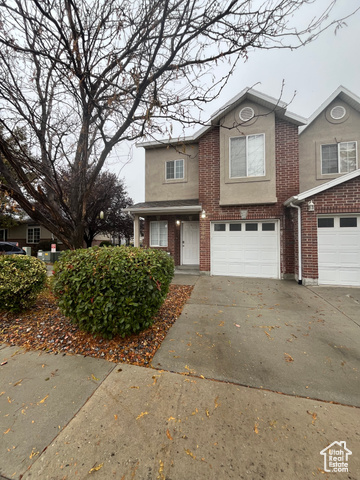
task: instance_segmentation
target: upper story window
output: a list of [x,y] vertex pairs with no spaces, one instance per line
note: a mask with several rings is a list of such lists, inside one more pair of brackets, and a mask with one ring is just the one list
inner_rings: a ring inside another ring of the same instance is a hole
[[352,141],[350,142],[342,142],[335,144],[321,145],[322,174],[328,174],[347,173],[357,169],[357,142]]
[[150,224],[150,247],[168,247],[168,225],[167,221],[151,221]]
[[28,227],[27,232],[27,243],[32,244],[39,243],[40,241],[40,227]]
[[230,178],[265,176],[265,134],[255,134],[257,135],[252,135],[230,138]]
[[184,162],[183,158],[178,160],[168,161],[166,163],[166,180],[179,180],[184,179]]

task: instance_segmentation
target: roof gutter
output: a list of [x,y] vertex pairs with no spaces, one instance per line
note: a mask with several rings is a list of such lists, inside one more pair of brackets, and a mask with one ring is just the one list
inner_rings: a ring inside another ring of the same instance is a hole
[[301,224],[301,208],[297,205],[296,205],[292,202],[290,202],[287,206],[297,209],[298,213],[298,284],[302,286],[302,240],[301,235],[302,231]]
[[136,214],[170,214],[175,213],[173,214],[188,213],[196,213],[202,211],[202,207],[198,205],[193,206],[189,206],[169,207],[152,207],[148,208],[144,207],[139,207],[135,208],[129,207],[123,210],[123,211]]

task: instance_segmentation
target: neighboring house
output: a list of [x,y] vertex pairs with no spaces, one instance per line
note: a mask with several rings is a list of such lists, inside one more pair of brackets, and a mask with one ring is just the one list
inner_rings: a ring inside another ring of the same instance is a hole
[[[32,255],[36,255],[39,248],[39,244],[43,244],[45,242],[52,244],[53,243],[57,244],[57,250],[62,250],[66,249],[62,242],[56,239],[53,234],[44,227],[34,222],[28,218],[24,218],[19,225],[9,228],[0,228],[0,241],[6,241],[17,242],[20,247],[31,247],[31,251]],[[111,237],[106,234],[98,234],[93,241],[92,246],[98,245],[103,241],[111,241]],[[84,249],[86,246],[85,241],[84,243]]]
[[284,103],[252,89],[242,91],[211,118],[210,125],[201,129],[191,137],[142,144],[146,150],[145,167],[145,202],[127,208],[134,216],[135,244],[138,243],[139,217],[145,217],[145,245],[166,250],[174,257],[175,265],[196,265],[201,272],[217,275],[272,278],[295,278],[303,284],[329,284],[360,285],[360,173],[358,162],[357,146],[360,139],[360,99],[341,86],[308,121],[288,111]]

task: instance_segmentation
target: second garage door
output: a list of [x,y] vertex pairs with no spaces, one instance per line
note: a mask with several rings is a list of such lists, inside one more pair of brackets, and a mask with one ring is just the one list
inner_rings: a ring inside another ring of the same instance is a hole
[[266,278],[279,278],[279,234],[278,221],[270,221],[252,222],[215,222],[211,224],[211,275],[221,275],[251,277]]
[[318,254],[319,276],[319,284],[360,286],[360,215],[355,215],[351,216],[331,216],[318,218]]

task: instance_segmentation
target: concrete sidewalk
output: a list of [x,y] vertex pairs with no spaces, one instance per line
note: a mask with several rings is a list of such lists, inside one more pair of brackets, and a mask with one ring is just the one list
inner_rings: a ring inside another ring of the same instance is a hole
[[[0,470],[2,478],[11,479],[57,480],[90,479],[187,480],[191,478],[203,480],[250,479],[292,479],[329,478],[320,475],[324,465],[320,451],[335,440],[344,441],[353,454],[349,461],[349,473],[336,475],[339,479],[355,480],[360,469],[359,409],[357,409],[242,387],[236,385],[127,365],[114,365],[102,360],[94,361],[80,357],[62,357],[50,355],[18,352],[14,357],[7,357],[11,368],[21,364],[22,382],[18,384],[13,376],[1,398],[1,433]],[[6,355],[15,352],[1,350],[1,359]],[[69,380],[75,376],[79,383]]]
[[[252,362],[254,374],[261,371],[260,358],[271,358],[266,341],[282,353],[276,362],[263,365],[271,388],[292,385],[302,391],[304,380],[319,375],[314,361],[297,367],[308,357],[299,355],[303,347],[292,350],[294,342],[304,334],[309,346],[323,338],[324,349],[330,342],[333,353],[345,352],[346,378],[337,380],[339,356],[332,357],[332,370],[327,364],[320,351],[318,357],[326,382],[317,387],[309,382],[308,397],[316,391],[328,396],[343,396],[346,403],[356,403],[356,387],[347,395],[336,390],[358,379],[358,329],[352,302],[357,301],[359,290],[323,292],[298,286],[294,283],[199,277],[193,277],[194,291],[181,316],[172,328],[154,360],[154,364],[172,362],[169,367],[180,366],[178,373],[109,362],[80,356],[65,356],[25,351],[14,347],[0,346],[0,372],[0,479],[64,480],[83,479],[150,480],[307,479],[319,478],[355,480],[360,470],[360,421],[359,408],[294,396],[265,390],[264,385],[251,388],[226,381],[240,361],[234,346],[240,340],[249,344],[246,352]],[[351,452],[348,473],[324,474],[324,458],[319,452],[335,441],[344,441]],[[293,356],[292,363],[284,360],[283,341],[288,347],[286,353]],[[217,366],[222,365],[222,381],[214,380]],[[283,338],[279,332],[286,329],[285,322],[292,325]],[[189,346],[185,343],[190,337],[200,341]],[[226,353],[226,360],[216,361],[216,356]],[[278,364],[281,373],[275,374],[271,369]],[[187,281],[184,276],[174,282]],[[216,345],[202,343],[204,339]]]

